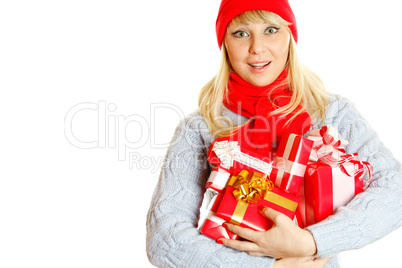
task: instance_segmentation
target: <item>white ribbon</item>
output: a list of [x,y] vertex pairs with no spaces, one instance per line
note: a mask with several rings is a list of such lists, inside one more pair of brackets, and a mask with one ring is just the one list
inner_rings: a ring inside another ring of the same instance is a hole
[[332,161],[338,161],[342,155],[345,155],[344,148],[349,143],[347,140],[343,140],[339,133],[334,127],[330,126],[325,126],[320,129],[315,129],[310,132],[308,139],[313,140],[314,144],[313,149],[310,156],[310,161],[315,162],[324,157],[328,159],[331,158]]
[[272,172],[272,164],[265,162],[260,159],[251,156],[245,153],[241,152],[240,146],[239,146],[237,141],[230,141],[224,140],[226,141],[215,142],[213,149],[212,149],[220,160],[223,168],[229,169],[233,167],[234,161],[236,161],[268,175]]
[[282,157],[277,156],[275,160],[275,165],[278,169],[278,174],[277,172],[276,180],[278,180],[278,182],[281,182],[284,174],[287,173],[297,176],[302,177],[304,176],[306,169],[307,166],[296,162],[293,162]]
[[229,169],[232,167],[236,156],[240,153],[241,153],[240,148],[237,141],[232,141],[230,142],[226,140],[219,142],[215,142],[214,147],[213,145],[213,150],[221,162],[221,166],[224,168]]
[[299,163],[288,160],[289,157],[293,147],[295,138],[298,137],[294,134],[290,134],[288,138],[284,152],[282,157],[276,156],[275,161],[275,167],[276,167],[278,171],[275,180],[275,185],[279,187],[281,187],[282,182],[284,174],[287,173],[297,176],[302,177],[304,176],[306,169],[307,166]]
[[211,183],[209,187],[218,191],[220,191],[224,189],[230,176],[230,173],[222,169],[213,169],[211,172],[211,173],[207,182],[207,183]]
[[205,223],[205,222],[208,217],[215,202],[217,198],[219,193],[216,191],[212,189],[208,188],[204,194],[204,195],[201,207],[200,208],[200,217],[198,223],[198,228],[200,231]]
[[[351,201],[355,195],[355,180],[342,171],[338,168],[332,168],[332,185],[333,191],[332,196],[333,200],[332,205],[333,203],[333,212],[335,213],[338,209],[340,207],[345,205]],[[348,163],[344,165],[347,170],[352,174],[354,173],[355,169],[355,165],[351,163]]]

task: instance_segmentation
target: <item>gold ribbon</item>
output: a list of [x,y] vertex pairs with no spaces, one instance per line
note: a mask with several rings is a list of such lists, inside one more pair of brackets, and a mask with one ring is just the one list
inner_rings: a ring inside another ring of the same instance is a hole
[[249,173],[247,170],[245,170],[241,171],[237,176],[232,176],[229,181],[228,184],[228,185],[233,186],[236,182],[237,180],[242,179],[246,179],[248,177]]
[[288,210],[295,212],[297,208],[298,203],[294,201],[273,192],[274,184],[266,177],[268,176],[257,172],[253,172],[249,173],[248,171],[244,170],[235,177],[234,175],[231,179],[228,184],[234,187],[233,194],[235,198],[238,202],[231,218],[231,222],[238,225],[242,222],[249,203],[256,203],[263,199],[282,207]]
[[268,201],[284,208],[291,211],[295,212],[298,206],[298,203],[290,199],[288,199],[282,196],[270,191],[269,190],[264,198],[264,199]]
[[236,207],[231,218],[230,222],[239,226],[243,219],[248,206],[248,203],[242,200],[238,200]]
[[255,203],[261,200],[265,197],[267,191],[271,191],[274,186],[272,181],[268,180],[266,175],[257,172],[253,172],[249,173],[244,170],[235,178],[237,179],[233,185],[234,189],[233,194],[236,200],[240,200],[244,201],[248,203]]

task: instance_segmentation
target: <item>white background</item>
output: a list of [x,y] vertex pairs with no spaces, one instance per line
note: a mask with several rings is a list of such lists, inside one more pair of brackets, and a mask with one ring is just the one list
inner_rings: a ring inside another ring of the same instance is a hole
[[[157,182],[162,159],[176,124],[182,117],[196,109],[199,89],[216,73],[219,57],[214,26],[219,4],[218,0],[91,1],[87,0],[53,1],[3,1],[0,5],[0,126],[0,267],[150,267],[145,254],[145,220],[153,189]],[[401,67],[400,9],[396,1],[356,1],[290,0],[298,21],[299,38],[298,49],[302,61],[321,76],[329,90],[346,96],[354,102],[398,159],[402,159],[400,115]],[[396,267],[400,259],[398,247],[402,238],[400,229],[363,249],[341,253],[343,267]]]

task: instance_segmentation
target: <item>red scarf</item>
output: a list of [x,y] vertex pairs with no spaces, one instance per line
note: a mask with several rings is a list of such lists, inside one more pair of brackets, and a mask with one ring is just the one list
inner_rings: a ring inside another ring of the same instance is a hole
[[304,111],[297,116],[288,124],[286,124],[291,117],[303,108],[301,102],[294,111],[287,115],[279,114],[272,116],[267,116],[276,109],[286,105],[291,101],[292,93],[288,88],[286,81],[288,73],[288,67],[284,70],[275,81],[267,86],[259,87],[252,85],[245,81],[232,71],[230,75],[227,98],[224,98],[224,103],[227,108],[236,113],[242,115],[252,120],[229,138],[239,141],[239,146],[244,146],[249,150],[253,151],[264,157],[274,158],[279,141],[283,134],[288,133],[293,133],[301,135],[305,134],[309,129],[311,125],[311,120],[308,113]]

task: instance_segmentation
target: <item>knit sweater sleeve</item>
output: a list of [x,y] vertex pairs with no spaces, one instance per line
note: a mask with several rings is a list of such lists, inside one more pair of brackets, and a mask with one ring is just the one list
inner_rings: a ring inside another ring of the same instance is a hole
[[402,225],[402,172],[401,165],[379,139],[376,133],[370,127],[367,121],[362,117],[351,103],[337,96],[327,111],[326,124],[336,127],[344,139],[348,140],[349,144],[346,148],[349,153],[359,152],[359,160],[370,162],[374,169],[373,180],[369,187],[362,193],[358,194],[348,205],[339,209],[336,213],[325,220],[307,228],[313,233],[317,246],[317,256],[322,257],[330,257],[347,250],[360,248],[381,238]]
[[197,228],[197,224],[199,216],[199,210],[205,190],[205,183],[210,171],[206,158],[206,152],[211,142],[211,138],[206,124],[199,114],[195,113],[190,116],[180,123],[176,130],[167,153],[157,186],[154,192],[147,218],[147,252],[150,262],[158,267],[237,267],[241,265],[249,267],[271,267],[275,260],[265,257],[253,257],[243,252],[237,251],[219,244],[215,241],[201,234]]

